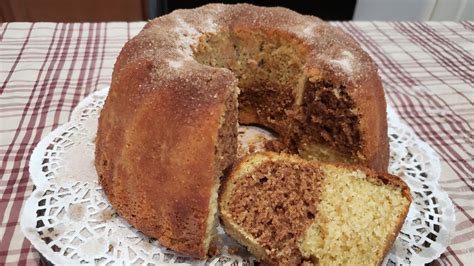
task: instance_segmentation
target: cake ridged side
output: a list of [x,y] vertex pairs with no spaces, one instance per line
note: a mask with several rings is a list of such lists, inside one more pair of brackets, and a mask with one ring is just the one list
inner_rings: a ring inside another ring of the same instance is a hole
[[[129,63],[119,77],[114,77],[109,97],[99,118],[99,129],[96,141],[96,168],[104,191],[115,210],[139,230],[150,236],[158,239],[161,244],[189,256],[204,258],[208,252],[205,241],[208,236],[208,218],[215,215],[212,211],[210,201],[219,181],[218,167],[219,162],[215,152],[218,140],[218,131],[225,108],[225,97],[232,97],[228,91],[235,87],[233,77],[205,71],[198,73],[194,72],[191,77],[150,83],[153,70],[158,62],[144,63],[138,59],[138,63]],[[198,93],[202,87],[208,88],[206,92]],[[134,86],[139,89],[128,89]]]

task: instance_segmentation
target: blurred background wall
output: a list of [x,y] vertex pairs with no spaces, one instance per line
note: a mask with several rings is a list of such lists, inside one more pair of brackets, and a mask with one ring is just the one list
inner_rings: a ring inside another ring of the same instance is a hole
[[353,19],[356,20],[389,20],[420,21],[435,20],[439,21],[444,20],[456,21],[465,20],[474,20],[474,0],[358,0]]
[[26,21],[37,22],[41,21],[58,22],[78,22],[119,21],[135,21],[147,19],[149,14],[149,8],[148,4],[151,0],[0,0],[0,21]]
[[[179,8],[192,8],[211,2],[237,3],[243,1],[222,1],[184,0],[180,1],[158,0],[0,0],[0,21],[51,21],[58,22],[113,21],[134,21],[150,19],[173,11]],[[247,2],[263,6],[284,6],[301,13],[315,15],[327,20],[400,20],[409,21],[448,20],[454,21],[465,20],[474,20],[474,0],[331,0],[293,1],[262,0],[246,1]]]

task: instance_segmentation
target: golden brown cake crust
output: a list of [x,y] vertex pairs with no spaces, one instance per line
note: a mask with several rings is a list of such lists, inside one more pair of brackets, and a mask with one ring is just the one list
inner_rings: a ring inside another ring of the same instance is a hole
[[[161,244],[189,256],[205,258],[207,250],[203,242],[206,237],[206,222],[209,215],[209,199],[216,181],[215,150],[220,119],[224,111],[225,100],[231,87],[237,85],[237,80],[228,69],[214,68],[200,64],[193,59],[192,48],[204,32],[216,32],[223,28],[259,29],[268,33],[276,33],[303,44],[311,51],[304,69],[308,73],[322,73],[328,81],[345,86],[358,107],[364,139],[362,153],[367,159],[367,165],[382,171],[386,171],[388,160],[387,126],[383,92],[377,69],[370,58],[350,36],[314,17],[301,15],[284,8],[263,8],[245,4],[233,5],[210,4],[193,10],[178,10],[169,15],[150,21],[138,35],[125,44],[115,63],[109,95],[100,116],[96,144],[96,167],[104,192],[117,212],[138,229],[150,236],[158,239]],[[349,56],[349,67],[341,60],[341,56]]]
[[[209,213],[209,198],[216,180],[214,151],[217,139],[217,130],[223,107],[223,100],[226,86],[233,83],[232,77],[225,78],[207,73],[193,73],[195,80],[179,78],[172,80],[164,80],[154,89],[157,84],[149,84],[151,63],[144,62],[139,64],[131,63],[127,65],[128,71],[114,79],[108,101],[101,113],[96,144],[96,166],[104,192],[117,212],[138,229],[150,236],[157,238],[161,244],[187,255],[202,258],[207,255],[203,242],[206,235],[206,226]],[[208,93],[196,93],[201,87],[207,87]],[[127,90],[132,85],[140,86],[140,90]],[[176,97],[177,86],[187,85],[179,90],[180,97]]]

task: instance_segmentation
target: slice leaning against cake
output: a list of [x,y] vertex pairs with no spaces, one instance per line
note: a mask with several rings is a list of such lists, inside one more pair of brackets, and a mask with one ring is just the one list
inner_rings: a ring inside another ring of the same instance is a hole
[[380,263],[392,245],[406,217],[411,201],[409,188],[400,178],[387,174],[379,174],[365,167],[337,164],[330,164],[304,160],[294,156],[269,152],[248,155],[236,164],[222,186],[219,199],[220,218],[226,232],[250,250],[261,262],[274,265],[297,265],[302,263],[324,265],[375,265]]

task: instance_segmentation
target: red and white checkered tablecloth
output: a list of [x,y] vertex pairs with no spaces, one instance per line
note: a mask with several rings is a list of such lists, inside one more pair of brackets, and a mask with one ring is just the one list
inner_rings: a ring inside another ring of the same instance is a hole
[[[0,203],[0,265],[39,264],[39,255],[21,233],[19,219],[23,203],[32,192],[33,186],[29,178],[28,165],[29,158],[36,144],[56,127],[68,121],[71,111],[86,96],[91,92],[109,85],[116,56],[125,42],[142,28],[144,22],[126,23],[0,23],[0,156],[1,160]],[[335,25],[352,34],[371,55],[379,67],[384,83],[387,100],[422,139],[434,148],[442,160],[442,173],[440,184],[449,194],[455,206],[456,230],[450,248],[434,263],[445,265],[474,264],[474,192],[473,162],[474,158],[473,126],[474,120],[474,90],[473,81],[474,22],[389,23],[385,22],[336,22]]]

